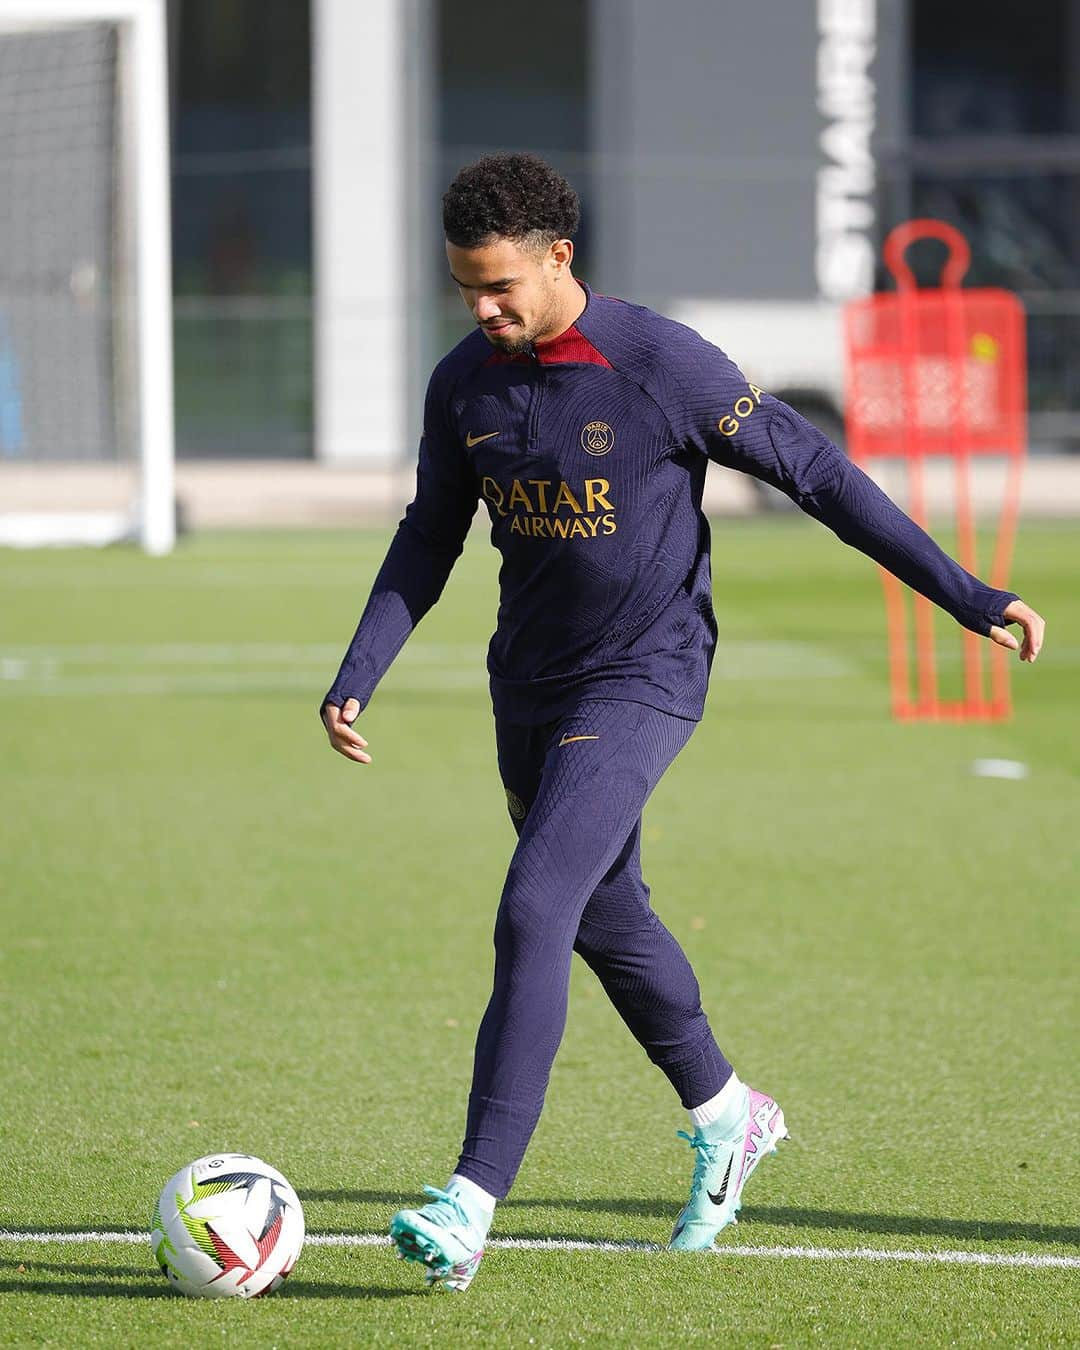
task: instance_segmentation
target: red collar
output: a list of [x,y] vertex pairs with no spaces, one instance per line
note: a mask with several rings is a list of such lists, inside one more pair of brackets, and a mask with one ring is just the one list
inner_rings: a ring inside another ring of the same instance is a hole
[[[554,338],[534,344],[535,362],[542,365],[565,363],[595,364],[611,369],[611,363],[579,330],[575,324]],[[502,364],[531,364],[534,358],[526,353],[510,355],[495,350],[485,363],[489,365]]]

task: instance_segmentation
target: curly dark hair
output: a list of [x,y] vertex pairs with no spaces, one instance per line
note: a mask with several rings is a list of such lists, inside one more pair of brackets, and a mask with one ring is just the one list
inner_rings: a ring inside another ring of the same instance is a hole
[[443,197],[443,221],[446,238],[457,247],[474,248],[493,238],[534,241],[545,246],[556,239],[572,237],[578,228],[581,210],[576,192],[551,166],[537,156],[524,153],[490,154],[459,171]]

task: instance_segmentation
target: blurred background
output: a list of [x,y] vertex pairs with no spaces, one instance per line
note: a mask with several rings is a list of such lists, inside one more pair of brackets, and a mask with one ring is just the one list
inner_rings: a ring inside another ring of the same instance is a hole
[[[1020,41],[1014,7],[942,0],[758,0],[752,5],[704,0],[547,0],[541,15],[478,0],[166,0],[176,452],[180,503],[191,523],[345,520],[399,501],[399,471],[413,459],[423,387],[432,364],[470,327],[442,259],[439,197],[455,171],[488,150],[536,150],[567,175],[583,198],[577,272],[598,290],[642,302],[689,322],[728,351],[752,380],[789,401],[842,441],[843,387],[840,310],[844,302],[890,284],[879,263],[882,239],[901,220],[929,214],[960,227],[973,249],[968,284],[1015,289],[1029,313],[1030,448],[1065,474],[1042,494],[1054,510],[1076,501],[1068,458],[1080,447],[1080,0],[1031,0],[1022,23],[1039,41]],[[0,113],[7,113],[0,163],[0,488],[9,511],[41,497],[101,497],[106,479],[19,473],[28,466],[119,462],[132,452],[134,415],[116,393],[136,356],[111,301],[122,291],[123,177],[113,93],[124,54],[106,25],[10,33],[0,41]],[[912,255],[922,282],[935,279],[943,257],[930,245]],[[73,136],[84,141],[82,187],[70,159]],[[300,470],[353,470],[348,479]],[[113,196],[92,190],[112,176]]]

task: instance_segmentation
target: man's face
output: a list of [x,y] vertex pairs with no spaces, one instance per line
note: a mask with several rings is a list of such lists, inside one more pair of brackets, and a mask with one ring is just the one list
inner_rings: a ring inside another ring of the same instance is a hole
[[537,249],[524,242],[495,237],[479,247],[465,248],[446,242],[446,250],[452,276],[467,307],[492,345],[509,355],[524,351],[535,341],[557,335],[565,326],[560,319],[562,310],[560,284],[565,291],[573,245],[565,239]]

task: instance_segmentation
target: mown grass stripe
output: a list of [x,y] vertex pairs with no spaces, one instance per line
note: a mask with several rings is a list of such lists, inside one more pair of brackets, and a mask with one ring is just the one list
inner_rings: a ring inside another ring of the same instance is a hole
[[[861,1247],[775,1246],[742,1244],[717,1248],[712,1254],[718,1257],[747,1257],[836,1261],[859,1261],[1042,1268],[1080,1268],[1080,1256],[1022,1252],[1016,1253],[977,1252],[954,1249],[897,1249]],[[658,1245],[636,1241],[498,1238],[486,1244],[494,1250],[658,1253],[666,1249]],[[147,1234],[135,1231],[103,1231],[27,1232],[0,1230],[0,1242],[48,1244],[110,1243],[129,1244],[148,1242]],[[389,1245],[389,1237],[374,1233],[309,1233],[305,1245],[317,1247],[359,1247]]]

